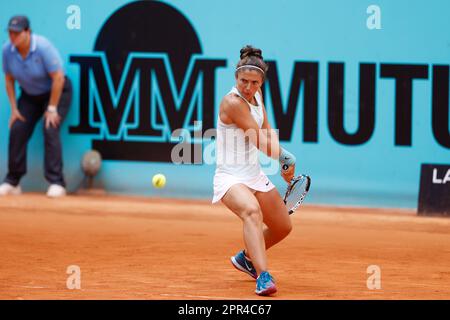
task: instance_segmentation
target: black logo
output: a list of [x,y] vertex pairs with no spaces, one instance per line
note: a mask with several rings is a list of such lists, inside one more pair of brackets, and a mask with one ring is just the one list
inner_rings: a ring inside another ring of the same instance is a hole
[[71,55],[70,61],[79,65],[80,75],[80,101],[78,125],[70,127],[70,133],[96,135],[91,147],[99,151],[104,159],[170,162],[171,151],[176,142],[171,142],[171,134],[175,129],[184,128],[194,132],[194,122],[199,121],[202,125],[202,132],[214,127],[214,113],[216,72],[218,68],[226,66],[226,59],[206,59],[202,57],[202,48],[196,32],[186,17],[170,5],[154,1],[138,1],[124,6],[112,14],[102,27],[95,42],[94,53],[87,55]]

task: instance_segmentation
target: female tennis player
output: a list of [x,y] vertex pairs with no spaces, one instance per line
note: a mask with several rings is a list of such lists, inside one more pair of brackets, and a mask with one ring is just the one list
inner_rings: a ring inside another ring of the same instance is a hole
[[293,178],[295,169],[295,157],[288,151],[280,147],[278,137],[269,124],[262,98],[261,87],[265,79],[268,66],[263,59],[261,50],[250,46],[246,46],[240,50],[240,60],[237,65],[235,73],[236,84],[221,101],[217,127],[216,153],[217,165],[214,180],[214,194],[213,203],[221,201],[242,220],[245,249],[239,252],[231,258],[231,262],[237,269],[246,273],[256,279],[256,295],[270,295],[277,291],[274,279],[268,271],[266,250],[278,243],[290,233],[292,226],[287,209],[280,195],[273,184],[263,172],[258,161],[259,151],[263,152],[270,157],[280,161],[285,170],[281,170],[282,177],[288,182]]

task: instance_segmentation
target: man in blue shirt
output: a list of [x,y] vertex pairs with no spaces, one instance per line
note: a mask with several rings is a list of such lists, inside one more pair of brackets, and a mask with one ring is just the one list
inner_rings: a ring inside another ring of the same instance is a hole
[[[47,193],[48,197],[58,197],[66,194],[65,183],[63,175],[62,150],[59,128],[68,111],[72,97],[72,88],[70,80],[65,77],[60,56],[55,47],[44,37],[31,33],[30,24],[28,18],[24,16],[15,16],[10,19],[8,26],[9,37],[10,41],[3,46],[3,70],[5,74],[6,89],[11,107],[11,116],[9,122],[10,133],[9,142],[8,172],[4,182],[0,187],[0,195],[21,195],[20,180],[26,172],[26,151],[28,141],[32,134],[36,124],[42,116],[44,117],[45,167],[45,178],[50,184]],[[16,80],[21,88],[21,96],[16,100],[15,84]]]

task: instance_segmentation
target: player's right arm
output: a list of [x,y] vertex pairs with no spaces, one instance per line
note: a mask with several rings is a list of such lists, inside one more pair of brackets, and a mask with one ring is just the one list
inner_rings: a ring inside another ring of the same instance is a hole
[[281,151],[278,143],[271,143],[271,140],[267,133],[261,130],[251,114],[248,106],[241,98],[231,95],[227,95],[222,101],[220,108],[220,120],[226,124],[230,124],[234,123],[237,127],[243,130],[245,134],[249,139],[251,143],[268,156],[277,160]]

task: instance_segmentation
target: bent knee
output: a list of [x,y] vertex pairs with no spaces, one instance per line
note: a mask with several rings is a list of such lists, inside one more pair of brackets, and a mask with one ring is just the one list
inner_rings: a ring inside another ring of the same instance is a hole
[[293,228],[292,224],[290,220],[288,220],[288,221],[277,226],[276,230],[276,234],[281,238],[284,238],[290,234]]
[[241,214],[241,218],[244,220],[252,220],[250,221],[255,222],[259,223],[262,222],[262,213],[259,206],[257,205],[248,205],[242,210]]
[[291,221],[289,219],[289,223],[286,224],[283,229],[283,232],[285,235],[286,236],[291,233],[291,232],[293,228]]

